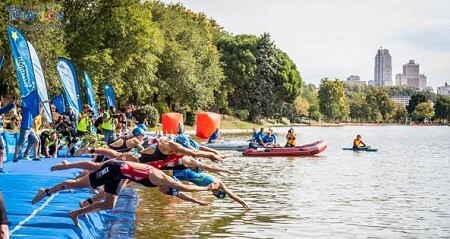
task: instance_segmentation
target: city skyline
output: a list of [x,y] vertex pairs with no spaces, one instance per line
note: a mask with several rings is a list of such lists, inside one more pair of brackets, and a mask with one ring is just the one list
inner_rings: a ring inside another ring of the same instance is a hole
[[337,1],[321,0],[247,0],[239,1],[235,0],[207,1],[183,0],[163,0],[163,2],[172,3],[180,2],[193,11],[202,12],[213,18],[227,31],[234,34],[261,34],[265,32],[270,33],[277,46],[289,54],[298,67],[305,82],[318,84],[323,77],[335,77],[344,81],[350,75],[359,75],[364,80],[374,80],[374,53],[381,46],[389,50],[392,57],[392,74],[401,73],[403,64],[412,58],[421,63],[421,71],[428,76],[428,85],[435,89],[450,80],[450,68],[446,66],[450,59],[450,16],[448,12],[450,8],[450,1],[440,0],[420,1],[395,0],[366,1],[346,0]]

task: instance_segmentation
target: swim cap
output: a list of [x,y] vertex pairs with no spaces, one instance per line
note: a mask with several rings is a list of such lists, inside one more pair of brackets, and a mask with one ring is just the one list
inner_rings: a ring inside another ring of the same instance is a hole
[[140,128],[141,128],[145,131],[147,131],[147,128],[145,124],[141,123],[136,126]]
[[217,193],[213,193],[213,195],[220,199],[224,199],[226,196],[226,194],[224,190],[220,189]]
[[170,187],[168,191],[166,193],[167,195],[176,196],[178,193],[179,195],[179,190],[174,188],[172,188]]
[[182,134],[176,136],[175,141],[176,142],[180,144],[184,147],[186,148],[190,148],[191,146],[190,141],[188,137]]
[[135,127],[137,128],[133,129],[132,133],[134,137],[135,136],[136,138],[136,136],[140,136],[145,134],[145,130],[140,127]]

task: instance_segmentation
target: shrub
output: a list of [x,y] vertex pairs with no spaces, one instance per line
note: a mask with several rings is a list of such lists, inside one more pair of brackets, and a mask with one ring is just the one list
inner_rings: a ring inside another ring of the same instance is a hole
[[161,116],[162,114],[170,112],[170,108],[167,103],[163,102],[158,102],[154,104],[155,107],[158,111]]
[[248,110],[237,110],[234,112],[236,117],[241,120],[243,121],[248,120],[250,114]]
[[140,107],[136,114],[136,118],[138,122],[139,123],[143,123],[150,127],[155,127],[158,123],[160,120],[160,116],[157,109],[154,107],[150,105],[145,105],[147,106]]
[[188,111],[189,112],[185,112],[185,124],[189,126],[194,126],[196,122],[195,113]]

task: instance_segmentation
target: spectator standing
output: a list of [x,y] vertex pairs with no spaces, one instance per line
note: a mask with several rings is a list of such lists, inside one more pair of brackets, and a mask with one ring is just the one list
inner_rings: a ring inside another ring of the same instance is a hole
[[114,106],[110,106],[109,111],[106,111],[103,115],[103,122],[101,126],[103,135],[104,137],[104,142],[108,144],[110,142],[114,140],[115,140],[115,127],[117,120],[118,115],[116,114]]
[[[5,159],[6,151],[5,153],[6,144],[3,137],[3,130],[4,116],[3,114],[8,112],[14,108],[14,103],[10,102],[9,104],[2,108],[0,108],[0,169],[0,173],[7,173],[3,168],[3,162]],[[1,107],[1,101],[0,103],[0,107]]]

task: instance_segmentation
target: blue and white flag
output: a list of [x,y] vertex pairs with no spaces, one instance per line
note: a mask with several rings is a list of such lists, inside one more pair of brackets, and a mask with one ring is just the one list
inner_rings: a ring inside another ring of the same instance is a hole
[[61,94],[56,96],[51,99],[51,103],[56,107],[56,111],[60,114],[62,114],[66,112],[65,105],[64,96]]
[[115,94],[113,87],[108,83],[103,83],[104,92],[106,99],[106,103],[108,109],[111,106],[116,107]]
[[33,46],[28,41],[29,52],[30,50],[31,60],[32,60],[34,73],[37,90],[39,96],[40,102],[47,102],[42,105],[42,106],[44,110],[47,121],[51,123],[53,122],[52,116],[50,108],[50,104],[48,96],[47,88],[42,69],[41,65],[36,52]]
[[71,61],[67,59],[62,57],[58,57],[57,70],[60,76],[61,81],[63,85],[64,91],[68,105],[72,108],[76,116],[81,112],[82,107],[81,102],[81,98],[79,86],[77,73],[74,65]]
[[24,35],[16,28],[12,26],[8,26],[7,31],[11,49],[14,63],[16,68],[16,73],[18,80],[22,102],[22,106],[28,108],[32,113],[34,119],[39,113],[39,94],[37,94],[37,89],[34,72],[33,66],[32,57],[29,50],[29,44],[26,39]]
[[87,101],[89,106],[93,109],[95,118],[97,118],[98,114],[98,110],[95,97],[94,90],[93,88],[91,79],[87,71],[83,71],[83,75],[85,83],[86,90],[87,96]]

